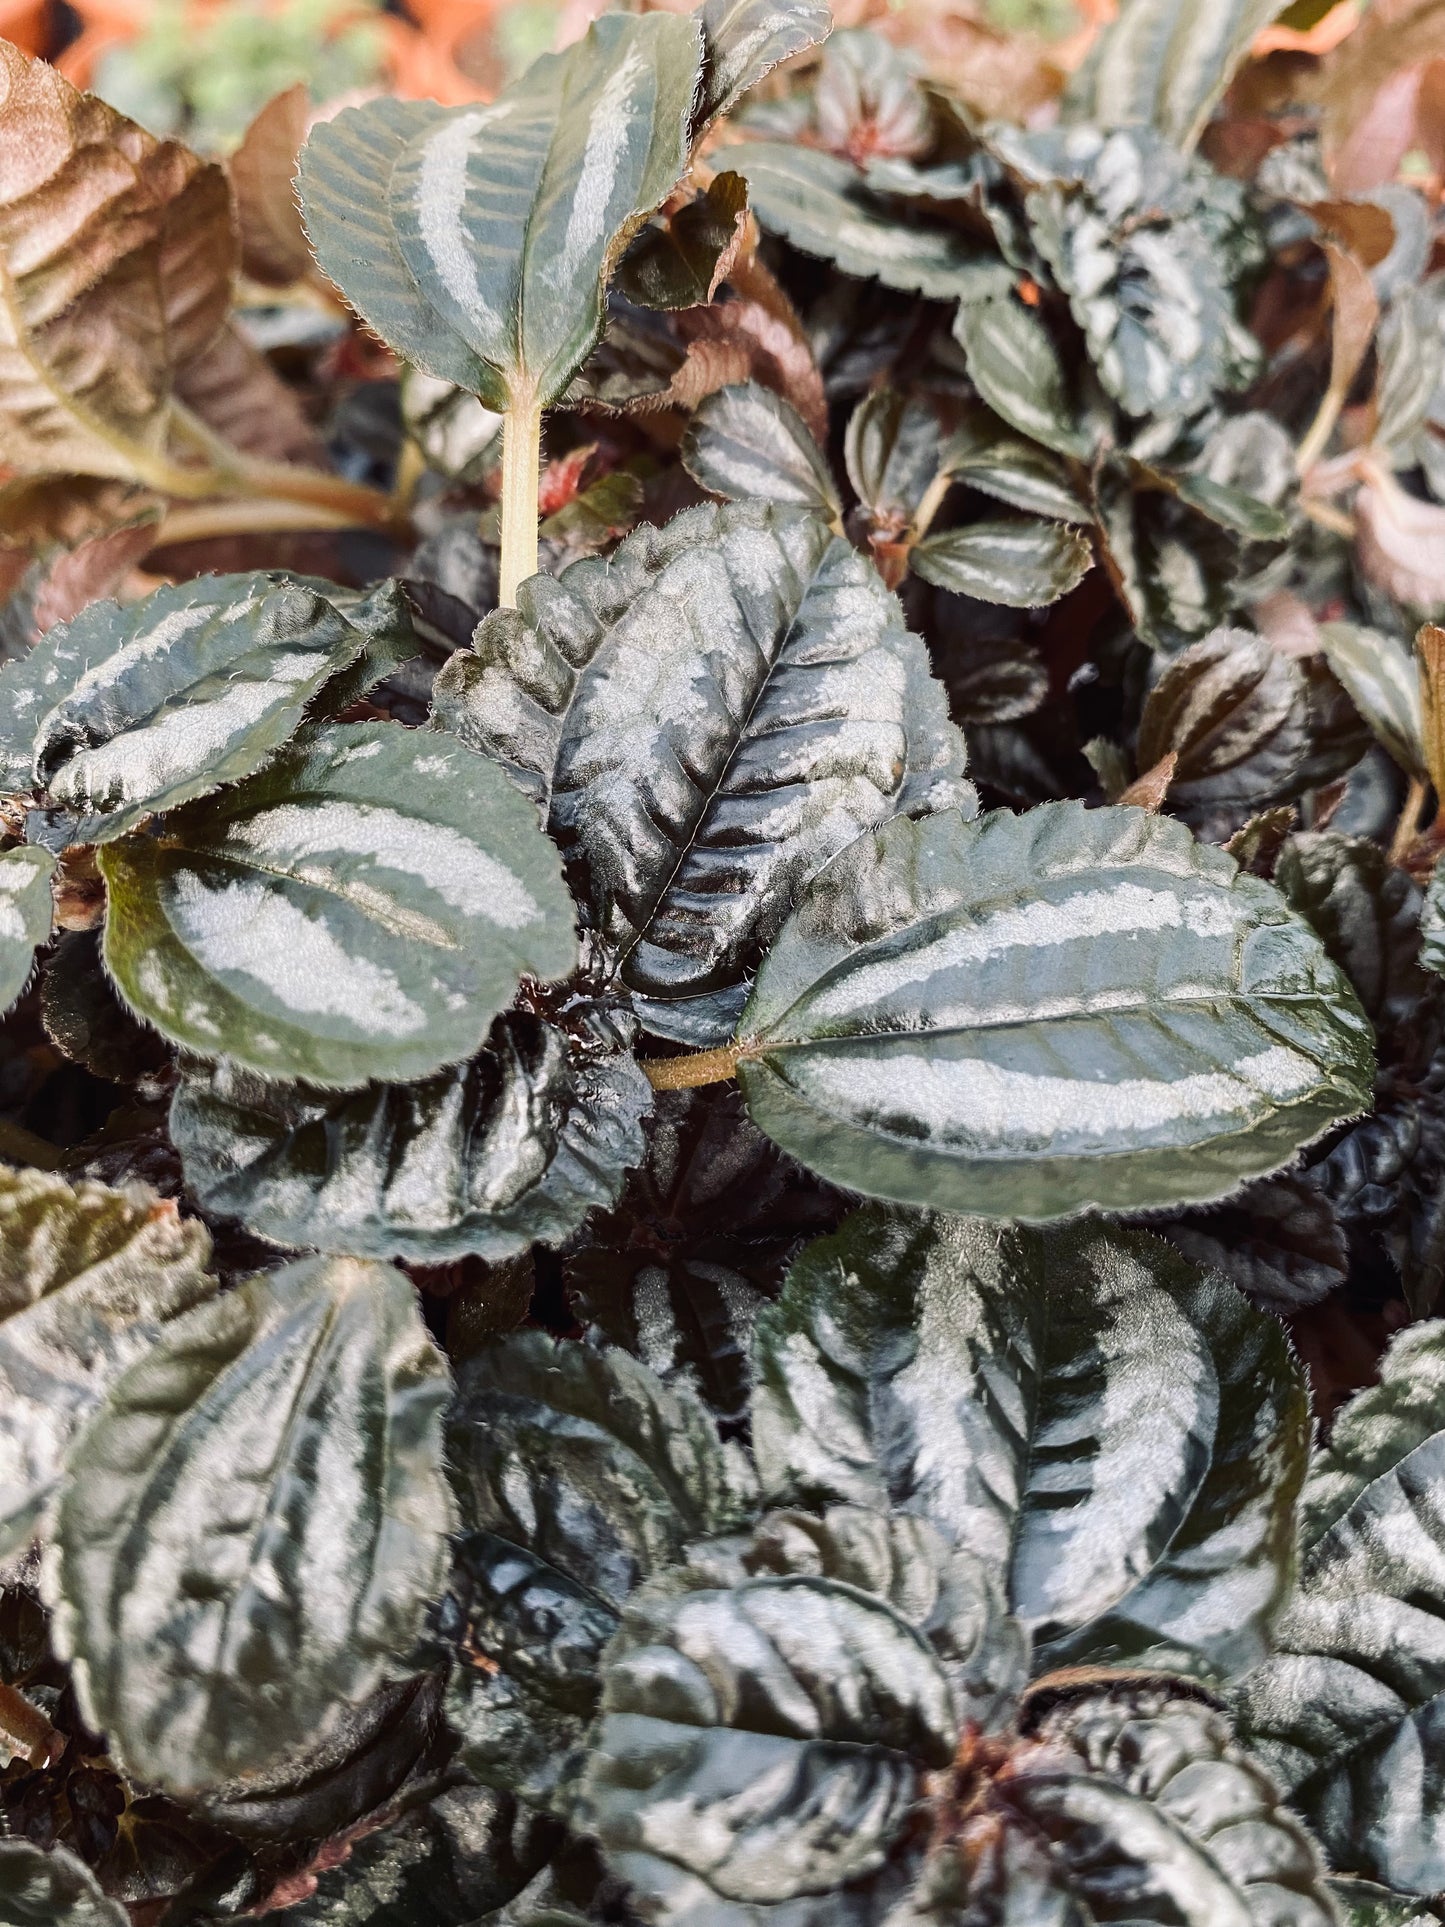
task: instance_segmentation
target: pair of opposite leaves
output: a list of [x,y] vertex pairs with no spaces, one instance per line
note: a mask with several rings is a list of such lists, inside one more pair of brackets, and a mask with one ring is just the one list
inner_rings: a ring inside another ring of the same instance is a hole
[[[295,691],[270,679],[307,636],[349,626],[311,591],[312,628],[275,630],[274,587],[263,578],[185,585],[123,612],[100,604],[13,667],[15,784],[49,782],[83,813],[112,887],[105,959],[128,1002],[191,1054],[310,1084],[310,1095],[237,1104],[222,1072],[182,1094],[180,1136],[200,1192],[288,1244],[424,1259],[479,1248],[494,1257],[572,1228],[589,1203],[607,1202],[640,1147],[632,1129],[569,1220],[492,1225],[463,1168],[452,1202],[416,1192],[418,1119],[392,1118],[372,1142],[386,1091],[335,1098],[325,1088],[414,1079],[474,1052],[521,975],[564,977],[576,958],[571,906],[552,849],[499,762],[537,799],[613,977],[652,1029],[707,1045],[741,1034],[744,1093],[769,1134],[825,1175],[869,1193],[1002,1216],[1039,1217],[1211,1197],[1271,1167],[1370,1095],[1369,1027],[1312,933],[1274,894],[1167,820],[1067,804],[974,822],[963,749],[923,655],[871,568],[813,515],[767,504],[731,504],[638,533],[614,556],[526,586],[523,612],[500,612],[440,678],[437,711],[454,735],[323,725],[273,757],[271,730],[296,724]],[[261,773],[209,798],[216,735]],[[456,1073],[445,1073],[447,1129],[465,1145],[478,1117]],[[543,1131],[517,1147],[540,1183],[559,1152]],[[345,1192],[365,1164],[365,1209],[338,1220],[325,1190]],[[312,1125],[332,1138],[321,1164],[291,1147]],[[34,887],[33,851],[0,858]],[[267,633],[233,619],[242,588]],[[252,700],[266,727],[227,731]],[[149,644],[177,621],[193,625],[160,652]],[[120,786],[98,798],[98,763]],[[156,835],[129,827],[162,810]]]

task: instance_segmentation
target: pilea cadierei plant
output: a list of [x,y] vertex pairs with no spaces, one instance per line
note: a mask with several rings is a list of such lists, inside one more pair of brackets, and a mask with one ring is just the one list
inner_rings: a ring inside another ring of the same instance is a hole
[[[1445,1220],[1445,629],[1445,276],[1433,274],[1439,137],[1428,6],[1320,25],[1263,0],[1129,0],[1084,51],[1013,42],[1006,100],[979,61],[830,19],[812,0],[709,0],[696,12],[612,12],[484,105],[374,100],[317,121],[282,95],[225,168],[159,140],[0,42],[0,1293],[0,1922],[36,1927],[948,1927],[1388,1927],[1445,1922]],[[1371,177],[1408,90],[1417,140]]]

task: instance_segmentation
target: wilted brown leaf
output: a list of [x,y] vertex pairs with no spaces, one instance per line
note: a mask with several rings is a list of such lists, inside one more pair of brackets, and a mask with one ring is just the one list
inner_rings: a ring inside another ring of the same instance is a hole
[[1179,759],[1178,751],[1170,751],[1151,768],[1142,773],[1119,794],[1116,800],[1119,805],[1139,807],[1155,814],[1161,809],[1174,776]]
[[167,460],[173,374],[212,340],[228,313],[236,252],[226,174],[174,142],[159,141],[96,98],[79,94],[51,68],[0,40],[0,458],[21,474],[85,474],[166,485],[174,466]]
[[327,466],[325,447],[306,415],[296,392],[284,382],[261,353],[234,327],[226,326],[204,352],[177,374],[176,395],[192,412],[233,447],[250,456],[273,461],[300,463],[319,468]]
[[1314,421],[1298,452],[1298,469],[1303,476],[1323,454],[1335,424],[1372,341],[1380,313],[1379,301],[1367,271],[1352,253],[1328,240],[1323,247],[1329,264],[1333,306],[1331,379]]
[[154,545],[158,518],[153,516],[89,539],[72,550],[61,552],[52,560],[34,589],[29,626],[32,640],[37,640],[60,622],[69,621],[93,602],[113,595]]
[[235,195],[243,273],[265,286],[283,287],[294,283],[310,269],[311,262],[293,186],[299,151],[307,131],[310,115],[308,88],[300,82],[271,99],[253,119],[228,166]]
[[1359,192],[1392,178],[1414,139],[1416,98],[1422,66],[1445,53],[1445,8],[1436,0],[1407,0],[1400,6],[1373,6],[1357,29],[1323,60],[1318,93],[1327,166],[1335,189],[1344,194]]
[[1445,608],[1445,508],[1410,495],[1391,476],[1372,466],[1355,500],[1356,548],[1359,564],[1370,580],[1412,609],[1434,612]]

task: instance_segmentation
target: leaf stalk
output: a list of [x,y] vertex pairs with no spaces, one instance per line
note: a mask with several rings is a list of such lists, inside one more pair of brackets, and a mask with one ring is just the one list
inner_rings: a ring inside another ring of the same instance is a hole
[[732,1079],[743,1056],[747,1054],[744,1045],[733,1044],[705,1051],[666,1059],[641,1060],[640,1066],[655,1090],[691,1089]]
[[499,579],[499,607],[515,607],[518,586],[538,571],[539,488],[542,415],[541,403],[529,398],[515,401],[504,419],[501,509],[501,545]]

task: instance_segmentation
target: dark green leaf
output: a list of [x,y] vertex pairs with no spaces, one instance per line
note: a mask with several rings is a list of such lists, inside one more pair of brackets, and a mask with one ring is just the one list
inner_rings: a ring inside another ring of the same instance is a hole
[[1074,104],[1081,117],[1113,126],[1149,123],[1175,145],[1188,150],[1196,143],[1238,65],[1246,58],[1253,39],[1280,13],[1279,0],[1210,0],[1209,6],[1180,8],[1174,0],[1126,0],[1116,21],[1105,30],[1086,70]]
[[1124,1659],[1167,1652],[1169,1664],[1229,1670],[1260,1656],[1263,1631],[1281,1596],[1309,1429],[1303,1382],[1279,1330],[1215,1275],[1199,1272],[1158,1241],[1138,1233],[1034,1232],[961,1220],[893,1217],[874,1211],[857,1216],[795,1264],[780,1302],[759,1316],[753,1437],[764,1495],[771,1503],[889,1505],[923,1517],[1007,1577],[1009,1604],[1066,1658]]
[[598,21],[564,53],[543,55],[491,105],[444,109],[431,102],[382,100],[349,110],[315,128],[301,156],[300,191],[304,216],[319,263],[376,332],[423,371],[467,389],[493,409],[549,403],[560,396],[599,338],[609,274],[641,220],[662,202],[685,168],[703,48],[699,24],[689,17],[613,15]]
[[584,900],[649,1028],[688,1040],[719,1042],[730,1033],[746,993],[746,976],[782,922],[790,899],[860,829],[898,813],[969,799],[962,738],[946,719],[943,692],[928,674],[925,653],[871,566],[817,517],[780,505],[744,503],[688,511],[661,530],[641,528],[605,563],[585,562],[523,586],[520,610],[499,612],[482,625],[473,651],[458,653],[437,680],[438,719],[468,742],[508,762],[542,803]]
[[710,1414],[686,1387],[668,1387],[623,1351],[599,1352],[530,1331],[478,1352],[462,1366],[459,1394],[448,1428],[448,1453],[467,1531],[440,1626],[460,1647],[462,1661],[450,1689],[450,1714],[471,1770],[490,1784],[526,1789],[533,1800],[557,1800],[576,1764],[574,1754],[595,1708],[599,1658],[625,1598],[642,1580],[674,1563],[690,1539],[738,1528],[751,1511],[752,1478],[737,1448],[722,1445]]
[[1247,1186],[1235,1199],[1171,1224],[1168,1234],[1172,1242],[1196,1263],[1219,1268],[1255,1302],[1282,1314],[1318,1302],[1346,1283],[1350,1268],[1349,1240],[1333,1201],[1301,1175],[1285,1173]]
[[1169,790],[1169,805],[1204,833],[1228,835],[1265,806],[1289,800],[1300,792],[1310,741],[1307,689],[1299,666],[1264,639],[1239,629],[1221,629],[1188,648],[1168,664],[1146,700],[1139,727],[1137,757],[1140,771],[1150,769],[1172,752],[1178,758]]
[[84,1065],[98,1077],[128,1085],[171,1068],[171,1052],[163,1039],[151,1028],[140,1023],[122,1003],[105,972],[101,959],[100,930],[64,932],[45,964],[41,985],[41,1011],[47,1034],[67,1057]]
[[1352,983],[1381,1041],[1402,1042],[1421,1027],[1421,1014],[1431,1000],[1435,985],[1421,970],[1420,892],[1405,872],[1393,866],[1378,845],[1364,838],[1328,832],[1292,836],[1282,849],[1275,871],[1276,884],[1294,909],[1309,920],[1332,957]]
[[731,1588],[640,1598],[625,1611],[622,1632],[610,1652],[585,1789],[587,1827],[654,1917],[748,1919],[754,1906],[828,1893],[880,1871],[919,1796],[921,1771],[946,1767],[957,1743],[957,1717],[946,1672],[923,1635],[881,1600],[819,1577],[753,1578]]
[[216,1281],[206,1273],[211,1243],[202,1225],[179,1218],[174,1205],[138,1184],[117,1190],[91,1181],[72,1185],[57,1174],[0,1169],[0,1564],[28,1543],[58,1483],[67,1449],[117,1378],[148,1351],[166,1323],[213,1294]]
[[1096,512],[1103,559],[1139,636],[1156,648],[1171,652],[1224,623],[1239,606],[1245,556],[1239,537],[1171,491],[1157,488],[1128,466],[1115,462],[1104,465],[1095,475]]
[[723,172],[716,175],[705,190],[664,219],[655,220],[639,232],[620,264],[613,285],[626,300],[651,309],[673,311],[711,302],[744,232],[748,209],[746,185],[737,174]]
[[0,852],[0,1014],[12,1006],[29,980],[37,947],[48,941],[52,930],[53,904],[51,884],[56,862],[48,851],[32,846],[20,846]]
[[825,459],[800,416],[789,402],[755,381],[724,387],[705,398],[690,421],[682,446],[682,459],[695,480],[711,493],[728,499],[755,498],[815,509],[832,521],[841,514],[841,505]]
[[1259,368],[1260,348],[1237,314],[1239,277],[1263,258],[1247,219],[1244,189],[1199,162],[1185,161],[1167,142],[1142,127],[1108,133],[1095,126],[1075,126],[1056,130],[999,133],[994,147],[1030,188],[1026,200],[1030,228],[1071,308],[1104,388],[1134,417],[1195,415],[1221,391],[1242,388]]
[[611,1032],[603,1015],[581,1035],[570,1035],[533,1016],[513,1011],[496,1020],[484,1050],[468,1063],[418,1084],[371,1086],[351,1095],[269,1082],[226,1063],[194,1069],[180,1084],[169,1123],[192,1192],[207,1212],[238,1220],[278,1245],[437,1264],[472,1253],[495,1263],[536,1243],[559,1244],[581,1225],[589,1210],[615,1204],[624,1174],[642,1155],[641,1119],[650,1105],[650,1089],[626,1046],[626,1033]]
[[41,787],[66,820],[66,842],[108,841],[134,828],[144,817],[216,791],[253,773],[292,737],[312,699],[362,655],[368,636],[315,589],[273,574],[209,577],[162,589],[134,604],[94,603],[71,622],[57,626],[0,680],[0,697],[8,697],[3,749],[9,764],[4,782],[15,788]]
[[1335,1879],[1328,1883],[1331,1894],[1342,1913],[1348,1927],[1441,1927],[1440,1915],[1435,1907],[1425,1907],[1416,1897],[1396,1895],[1373,1883],[1350,1879]]
[[1321,644],[1330,666],[1375,736],[1406,773],[1424,777],[1423,716],[1419,673],[1412,655],[1394,637],[1353,623],[1335,622],[1321,625]]
[[752,1328],[756,1313],[779,1289],[788,1263],[808,1236],[833,1227],[844,1206],[827,1187],[810,1182],[747,1118],[735,1085],[659,1093],[648,1127],[648,1160],[632,1178],[617,1209],[592,1225],[586,1247],[569,1255],[566,1272],[569,1297],[579,1318],[635,1353],[664,1380],[680,1375],[705,1397],[719,1419],[739,1426],[746,1420]]
[[129,1917],[123,1907],[105,1896],[88,1867],[66,1848],[58,1846],[47,1852],[27,1839],[0,1837],[0,1917],[11,1927],[128,1927]]
[[1279,1165],[1332,1122],[1369,1106],[1373,1072],[1368,1021],[1312,931],[1273,891],[1171,821],[1130,809],[1089,810],[1070,802],[968,824],[954,813],[894,822],[861,837],[821,873],[767,956],[740,1025],[740,1077],[752,1117],[799,1160],[835,1181],[876,1195],[953,1210],[1038,1219],[1094,1208],[1142,1208],[1214,1198]]
[[954,333],[966,356],[969,377],[993,411],[1023,435],[1060,454],[1086,460],[1093,440],[1077,417],[1057,349],[1041,317],[1021,302],[1001,294],[989,299],[964,301],[954,322]]
[[850,482],[873,523],[905,528],[912,522],[925,496],[943,471],[943,425],[939,414],[927,401],[887,387],[873,390],[858,405],[847,423],[845,456]]
[[846,273],[878,279],[891,288],[944,300],[980,301],[1006,293],[1013,274],[997,255],[957,228],[921,218],[909,204],[870,190],[855,166],[817,148],[752,141],[728,149],[728,162],[748,183],[750,199],[761,223],[803,251],[827,259]]
[[1022,510],[1067,522],[1086,523],[1092,519],[1092,512],[1072,480],[1066,463],[1037,441],[1011,431],[990,409],[976,408],[949,435],[942,448],[942,465],[962,483]]
[[1224,1713],[1164,1680],[1155,1685],[1124,1680],[1114,1689],[1069,1696],[1031,1723],[1029,1739],[1011,1761],[1005,1802],[1048,1846],[1052,1876],[1084,1913],[1033,1915],[1047,1920],[1171,1923],[1171,1927],[1247,1927],[1247,1923],[1288,1922],[1291,1927],[1334,1927],[1335,1917],[1317,1848],[1269,1780],[1233,1737]]
[[910,550],[911,565],[920,576],[938,586],[985,601],[1026,609],[1054,602],[1075,588],[1093,564],[1093,553],[1086,536],[1060,523],[1035,519],[1013,518],[980,522],[928,536]]
[[451,1513],[441,1461],[441,1417],[450,1389],[447,1368],[425,1332],[409,1282],[389,1266],[312,1258],[252,1280],[167,1325],[155,1346],[112,1387],[105,1406],[70,1453],[56,1526],[57,1637],[73,1661],[87,1717],[136,1777],[184,1794],[226,1784],[309,1748],[405,1660],[443,1576]]
[[1252,1740],[1338,1865],[1407,1892],[1430,1893],[1445,1885],[1445,1787],[1440,1770],[1445,1661],[1438,1629],[1445,1612],[1445,1562],[1438,1495],[1445,1477],[1445,1326],[1435,1322],[1402,1332],[1385,1356],[1379,1387],[1361,1393],[1342,1413],[1304,1491],[1302,1530],[1304,1554],[1297,1595],[1275,1631],[1276,1654],[1243,1683],[1241,1697]]
[[246,783],[168,818],[161,837],[107,845],[100,859],[111,897],[104,960],[127,1002],[173,1041],[207,1058],[225,1055],[262,1074],[354,1088],[369,1078],[422,1077],[476,1050],[523,973],[551,980],[565,975],[577,957],[572,911],[555,856],[527,804],[499,769],[455,742],[385,724],[329,727],[306,737]]
[[1003,724],[1032,715],[1045,703],[1050,685],[1048,667],[1038,647],[1021,637],[979,639],[945,654],[941,668],[950,696],[953,714],[962,725]]
[[705,0],[699,12],[705,49],[701,98],[696,112],[699,125],[727,113],[775,67],[825,38],[831,27],[831,13],[817,0]]

